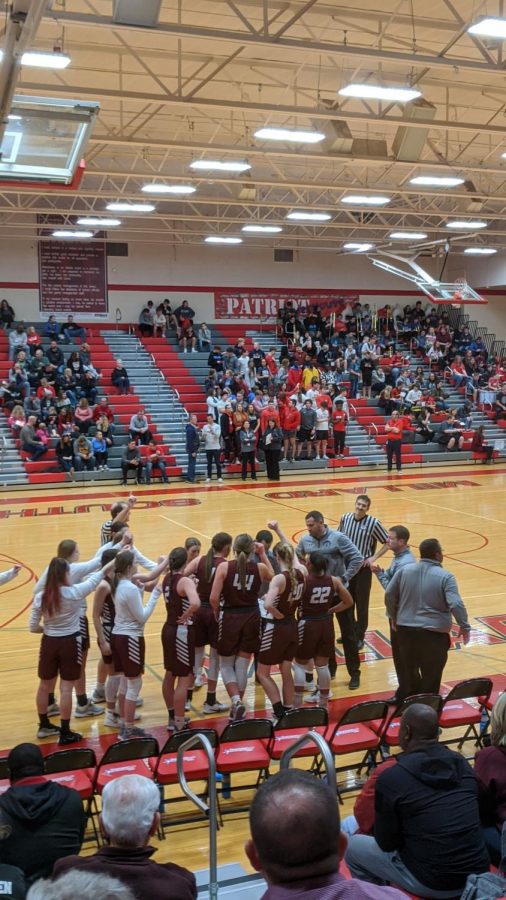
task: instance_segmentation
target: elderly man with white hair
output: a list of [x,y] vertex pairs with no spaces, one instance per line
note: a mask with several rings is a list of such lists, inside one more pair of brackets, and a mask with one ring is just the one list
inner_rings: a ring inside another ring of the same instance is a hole
[[155,851],[149,844],[149,840],[158,829],[160,796],[157,786],[148,778],[137,775],[126,775],[112,781],[105,786],[102,796],[102,811],[100,817],[101,830],[108,844],[91,857],[69,856],[57,863],[53,870],[53,878],[72,869],[103,873],[119,879],[131,889],[139,900],[151,900],[155,897],[170,896],[171,900],[195,900],[197,893],[195,877],[191,872],[173,863],[158,863],[150,859]]

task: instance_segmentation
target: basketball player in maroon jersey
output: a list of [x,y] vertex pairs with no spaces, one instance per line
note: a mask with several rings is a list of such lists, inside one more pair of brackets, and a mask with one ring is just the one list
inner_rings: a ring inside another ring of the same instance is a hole
[[[262,598],[266,612],[272,615],[272,619],[265,619],[257,665],[257,677],[273,707],[274,713],[277,719],[289,708],[293,707],[294,693],[294,684],[292,670],[292,663],[297,647],[297,625],[295,614],[303,593],[307,571],[295,555],[293,546],[279,541],[274,548],[274,555],[281,571],[271,580],[267,594]],[[282,699],[277,685],[270,674],[273,665],[279,665],[282,681]]]
[[[115,609],[112,594],[112,572],[109,575],[102,579],[95,592],[93,603],[93,621],[97,637],[98,644],[101,655],[102,669],[105,686],[106,713],[103,724],[108,727],[118,728],[119,724],[119,718],[115,711],[118,691],[122,675],[115,673],[111,648],[111,634],[115,619]],[[101,557],[102,568],[111,560],[115,559],[120,549],[119,546],[104,551]]]
[[[317,674],[319,690],[319,706],[328,707],[328,698],[330,687],[330,674],[328,661],[335,651],[335,642],[333,613],[339,613],[353,606],[353,599],[339,577],[327,575],[327,557],[317,551],[309,554],[308,567],[309,572],[300,603],[300,618],[298,624],[298,645],[294,661],[295,683],[294,706],[298,709],[302,704],[305,685],[306,667],[310,659],[314,659]],[[337,596],[339,603],[335,602]]]
[[201,603],[200,607],[193,618],[195,639],[195,687],[197,687],[197,679],[200,674],[206,645],[210,646],[207,691],[207,697],[202,709],[205,714],[214,714],[227,711],[229,706],[219,703],[216,699],[216,690],[219,672],[219,659],[217,647],[218,635],[218,622],[209,600],[214,577],[218,566],[225,562],[230,553],[233,540],[232,536],[224,532],[220,532],[212,537],[211,546],[206,555],[198,556],[189,563],[185,570],[185,575],[194,576],[197,580],[197,590]]
[[195,660],[195,642],[193,616],[200,606],[200,601],[194,580],[184,574],[188,559],[187,551],[183,547],[173,548],[169,555],[169,571],[163,581],[162,588],[167,610],[167,618],[162,630],[162,640],[165,674],[162,690],[169,717],[168,730],[181,731],[185,726],[185,704],[188,690],[193,684],[193,672]]
[[[232,702],[230,720],[234,721],[242,719],[245,713],[245,706],[242,699],[246,688],[249,663],[252,655],[258,651],[260,644],[260,615],[258,603],[258,593],[262,582],[270,582],[274,573],[265,551],[264,543],[255,543],[249,534],[240,534],[235,539],[233,546],[236,559],[219,565],[215,575],[210,597],[210,602],[219,623],[218,648],[222,678]],[[261,562],[253,562],[249,558],[255,551]]]

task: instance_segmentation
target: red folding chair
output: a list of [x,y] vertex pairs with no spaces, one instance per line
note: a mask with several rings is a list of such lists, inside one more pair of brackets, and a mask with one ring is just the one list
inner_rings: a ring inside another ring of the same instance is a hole
[[[310,730],[317,731],[324,739],[328,728],[328,714],[326,709],[317,707],[309,708],[290,709],[279,719],[274,729],[274,739],[271,750],[271,760],[279,761],[284,751]],[[315,744],[309,742],[294,754],[293,758],[312,758],[310,770],[314,772],[319,752]]]
[[[166,804],[170,802],[179,802],[181,798],[165,799],[164,787],[179,784],[177,768],[177,751],[180,746],[197,733],[205,736],[216,753],[219,744],[218,735],[215,729],[209,728],[197,728],[172,734],[167,740],[158,757],[150,759],[150,765],[153,771],[155,782],[160,786],[162,813],[164,813]],[[185,752],[183,760],[185,776],[188,782],[195,781],[205,781],[205,787],[202,797],[207,799],[209,791],[209,765],[207,756],[204,750],[200,748],[193,748]],[[166,823],[162,822],[162,827]]]
[[233,722],[226,726],[221,736],[216,760],[217,770],[221,775],[229,775],[250,772],[257,773],[255,784],[242,784],[234,788],[237,790],[250,789],[259,785],[261,781],[269,776],[269,769],[271,758],[271,751],[274,735],[272,721],[267,719],[247,719],[237,722]]
[[[381,737],[389,709],[388,704],[384,701],[365,701],[354,705],[345,712],[332,730],[327,734],[327,741],[335,757],[361,753],[360,763],[351,766],[357,770],[358,776],[364,767],[369,772],[376,764],[376,760],[380,747]],[[350,763],[335,768],[337,772],[350,770]],[[338,789],[339,800],[342,789]],[[355,787],[351,786],[348,790]]]
[[156,738],[131,738],[133,739],[118,742],[111,745],[104,754],[96,770],[94,782],[94,794],[101,794],[106,784],[115,779],[130,774],[140,775],[152,779],[154,774],[150,764],[150,759],[159,757],[159,747]]
[[98,845],[100,844],[99,836],[94,816],[98,811],[94,791],[94,783],[97,764],[94,750],[87,748],[70,748],[66,750],[56,751],[44,757],[44,776],[46,780],[58,783],[66,787],[76,790],[80,795],[84,803],[86,819],[91,821],[95,839]]
[[380,748],[383,753],[383,747],[388,754],[390,747],[399,747],[399,734],[400,722],[402,715],[406,709],[415,704],[420,704],[427,705],[434,709],[439,717],[443,704],[443,700],[439,694],[429,693],[422,693],[408,697],[398,703],[393,709],[390,716],[387,716],[383,726],[379,731],[380,737]]
[[[493,684],[491,678],[472,678],[461,681],[453,687],[443,701],[443,705],[439,720],[440,727],[444,729],[451,729],[461,727],[466,728],[462,737],[445,740],[445,744],[457,743],[459,751],[467,739],[474,737],[476,747],[483,746],[482,739],[489,722],[489,716],[486,704],[492,692]],[[485,718],[483,731],[480,727],[483,715]]]

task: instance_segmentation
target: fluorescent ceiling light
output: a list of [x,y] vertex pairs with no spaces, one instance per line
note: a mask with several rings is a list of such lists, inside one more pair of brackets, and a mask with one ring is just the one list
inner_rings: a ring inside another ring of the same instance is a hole
[[421,232],[403,232],[398,231],[390,233],[389,238],[396,240],[424,240],[429,236],[425,233]]
[[340,199],[342,203],[357,205],[365,205],[380,206],[385,205],[391,202],[392,198],[378,195],[348,195]]
[[115,212],[150,212],[154,211],[156,207],[152,204],[142,203],[114,202],[110,202],[106,207],[107,210]]
[[468,28],[468,33],[478,35],[487,36],[493,38],[502,39],[506,39],[506,19],[503,18],[487,17],[476,23]]
[[457,177],[435,176],[417,176],[409,180],[410,185],[411,184],[423,186],[451,187],[460,185],[464,183],[464,179]]
[[320,212],[300,211],[294,211],[289,213],[286,217],[287,219],[294,220],[311,222],[312,221],[316,221],[320,222],[327,221],[331,219],[331,215],[327,213]]
[[212,160],[196,160],[190,163],[190,168],[194,170],[211,171],[220,171],[241,173],[251,169],[251,165],[245,162],[239,161],[230,161],[228,162]]
[[58,238],[84,239],[88,239],[93,237],[94,232],[90,231],[81,231],[61,230],[57,230],[52,233],[53,237]]
[[343,249],[352,251],[357,252],[366,252],[374,248],[375,245],[371,243],[351,242],[343,245]]
[[159,194],[173,194],[180,195],[191,194],[197,190],[193,185],[173,184],[147,184],[142,187],[142,191],[146,193]]
[[488,223],[484,221],[476,220],[465,221],[461,220],[457,220],[455,221],[451,221],[446,223],[446,227],[451,229],[458,230],[470,230],[486,228]]
[[464,253],[468,255],[492,255],[498,252],[495,248],[478,247],[468,248],[464,250]]
[[315,144],[325,139],[325,134],[315,131],[309,131],[270,127],[265,127],[258,130],[254,134],[254,138],[265,140],[284,141],[289,142]]
[[213,244],[238,244],[242,243],[242,238],[239,237],[227,236],[212,235],[205,238],[205,242]]
[[65,69],[69,65],[71,61],[70,57],[60,51],[50,52],[28,51],[21,56],[21,65],[31,67],[36,67],[52,69]]
[[248,233],[264,233],[268,234],[275,233],[279,233],[283,230],[281,226],[273,225],[268,225],[252,224],[243,226],[241,230]]
[[338,93],[342,96],[355,98],[374,99],[397,102],[409,102],[421,96],[421,91],[413,88],[391,87],[387,87],[371,84],[363,84],[358,83],[351,84],[339,90]]
[[112,218],[86,217],[82,217],[77,220],[77,224],[80,225],[90,226],[109,227],[116,227],[121,225],[121,220]]

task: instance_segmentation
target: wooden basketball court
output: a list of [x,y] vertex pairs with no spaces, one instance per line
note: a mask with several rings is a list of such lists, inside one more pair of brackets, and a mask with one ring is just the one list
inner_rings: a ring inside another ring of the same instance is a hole
[[[210,536],[219,531],[255,533],[271,519],[278,519],[285,532],[296,540],[304,527],[304,515],[311,509],[320,509],[331,526],[336,526],[342,513],[353,510],[355,494],[367,491],[372,500],[371,511],[386,527],[404,523],[410,530],[413,550],[426,537],[439,537],[445,551],[445,566],[455,574],[474,629],[469,647],[453,646],[444,677],[449,682],[476,675],[506,677],[506,558],[504,494],[506,468],[474,465],[465,467],[404,472],[397,477],[378,472],[285,478],[279,483],[225,483],[222,488],[175,484],[138,488],[139,500],[130,520],[136,544],[143,553],[153,559],[195,534],[208,549]],[[66,487],[56,492],[5,492],[0,501],[1,552],[0,565],[2,572],[17,561],[24,567],[17,580],[0,588],[0,660],[1,696],[0,747],[4,750],[19,742],[35,740],[37,718],[34,703],[39,636],[28,633],[27,625],[34,582],[64,537],[78,540],[82,561],[95,554],[100,542],[100,528],[113,501],[128,494],[124,487],[110,492],[92,484],[87,489]],[[375,578],[371,598],[371,621],[363,658],[361,689],[350,696],[346,669],[341,665],[332,684],[333,702],[343,698],[357,701],[377,692],[391,692],[395,682],[381,587]],[[146,671],[142,693],[145,700],[141,724],[148,730],[167,722],[161,694],[162,662],[160,632],[165,613],[161,600],[146,628]],[[173,829],[156,856],[199,868],[207,867],[207,834],[199,825]],[[246,817],[229,817],[219,836],[220,862],[244,861],[242,845],[248,829]],[[101,718],[78,720],[79,729],[87,739],[109,744],[116,734],[103,727]],[[250,678],[247,698],[250,708],[264,709],[264,694]],[[98,650],[93,641],[88,662],[88,690],[94,688]],[[194,692],[192,719],[201,718],[200,711],[206,695],[204,689]]]

